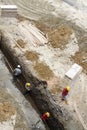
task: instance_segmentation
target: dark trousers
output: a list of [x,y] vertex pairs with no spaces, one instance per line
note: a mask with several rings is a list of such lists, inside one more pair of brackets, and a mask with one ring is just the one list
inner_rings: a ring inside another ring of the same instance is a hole
[[18,77],[18,76],[13,75],[13,82],[17,81]]
[[27,89],[24,94],[24,96],[25,96],[30,93],[30,89],[29,92]]

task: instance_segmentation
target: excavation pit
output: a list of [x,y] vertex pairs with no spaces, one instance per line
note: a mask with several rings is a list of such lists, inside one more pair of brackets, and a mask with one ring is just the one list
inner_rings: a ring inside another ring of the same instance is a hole
[[32,85],[32,89],[30,95],[31,99],[32,98],[41,114],[42,114],[47,111],[49,111],[51,115],[51,116],[46,122],[50,129],[51,130],[64,130],[64,128],[62,124],[59,120],[58,117],[58,113],[56,116],[55,113],[56,110],[56,114],[57,113],[61,111],[59,107],[59,110],[56,109],[56,106],[53,106],[52,102],[50,101],[51,97],[50,98],[48,97],[52,95],[50,94],[48,89],[47,88],[47,82],[39,79],[32,74],[29,68],[28,66],[27,68],[27,64],[24,63],[24,59],[23,58],[21,55],[18,54],[21,52],[17,51],[16,50],[16,49],[12,47],[14,43],[10,43],[13,41],[10,41],[9,37],[4,33],[2,31],[1,41],[0,45],[1,49],[7,60],[9,64],[8,67],[9,67],[11,72],[12,72],[12,71],[18,63],[19,64],[22,66],[22,74],[20,78],[19,77],[19,82],[17,82],[17,86],[21,86],[20,92],[21,91],[23,93],[25,91],[24,86],[26,82],[30,81],[31,85]]

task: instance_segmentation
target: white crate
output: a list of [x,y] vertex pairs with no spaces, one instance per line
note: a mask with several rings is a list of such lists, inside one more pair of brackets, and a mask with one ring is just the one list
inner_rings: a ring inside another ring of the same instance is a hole
[[3,10],[8,10],[6,9],[11,10],[17,10],[17,6],[15,5],[0,5],[0,8]]
[[0,5],[0,10],[2,18],[3,17],[16,17],[17,15],[17,6],[15,5]]
[[69,77],[67,78],[73,79],[78,76],[81,72],[83,68],[79,65],[75,63],[73,66],[72,64],[72,66],[65,74],[65,76]]

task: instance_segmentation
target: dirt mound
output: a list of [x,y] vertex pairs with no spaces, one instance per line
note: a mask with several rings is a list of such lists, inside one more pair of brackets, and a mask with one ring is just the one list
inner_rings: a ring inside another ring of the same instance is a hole
[[0,103],[0,122],[4,121],[11,118],[12,115],[15,115],[16,112],[14,107],[12,106],[13,105],[7,102],[3,102],[5,103]]

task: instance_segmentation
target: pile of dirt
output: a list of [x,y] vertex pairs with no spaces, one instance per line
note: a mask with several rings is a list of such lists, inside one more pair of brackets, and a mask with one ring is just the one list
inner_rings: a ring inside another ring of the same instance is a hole
[[14,116],[16,112],[14,107],[12,106],[13,105],[7,102],[3,102],[5,103],[0,103],[0,122],[10,119],[13,114]]
[[17,43],[21,48],[25,48],[26,43],[21,39],[19,39],[18,38]]
[[24,55],[25,56],[27,60],[36,61],[40,58],[38,56],[39,54],[38,53],[31,51],[26,51]]
[[82,66],[85,72],[87,72],[87,53],[84,52],[86,51],[80,51],[78,52],[73,56],[72,57],[73,60],[78,64]]
[[53,78],[53,72],[50,70],[49,65],[48,67],[45,63],[41,62],[43,63],[36,62],[36,65],[34,67],[35,70],[42,79],[47,80],[49,80],[52,76]]

